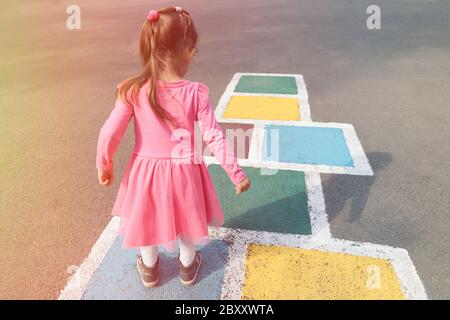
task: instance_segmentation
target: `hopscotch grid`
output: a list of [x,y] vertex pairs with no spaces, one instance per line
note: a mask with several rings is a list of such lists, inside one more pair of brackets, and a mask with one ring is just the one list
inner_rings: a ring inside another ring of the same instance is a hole
[[[278,121],[223,118],[224,111],[231,97],[230,93],[235,87],[239,79],[245,73],[236,73],[221,99],[218,109],[218,118],[222,122],[255,124],[248,159],[239,159],[239,164],[244,166],[261,167],[276,169],[285,169],[305,171],[306,184],[308,191],[308,204],[311,222],[312,236],[291,235],[271,233],[266,231],[234,230],[228,230],[224,233],[224,228],[216,228],[215,236],[219,238],[223,235],[231,235],[235,239],[243,235],[247,235],[246,240],[242,239],[245,243],[263,243],[267,245],[282,245],[293,246],[303,239],[307,239],[311,249],[321,249],[327,251],[380,258],[390,261],[396,271],[401,288],[406,298],[413,299],[427,299],[423,285],[406,250],[367,243],[359,243],[342,240],[332,239],[325,207],[323,192],[319,172],[330,173],[338,173],[364,175],[374,175],[366,155],[352,125],[348,124],[324,123],[312,123],[306,87],[302,75],[295,77],[298,91],[304,94],[298,98],[303,111],[307,110],[307,114],[301,114],[302,123],[295,121]],[[353,167],[343,167],[319,165],[299,165],[295,163],[271,163],[261,161],[261,150],[264,140],[263,131],[266,124],[276,124],[300,126],[309,121],[312,126],[329,127],[341,127],[353,162]],[[227,288],[227,282],[224,282],[223,291],[237,291],[236,298],[240,290],[234,286]],[[228,274],[233,273],[235,277],[243,276],[244,268],[240,270],[230,270]],[[333,244],[331,248],[326,248],[321,245],[315,246],[313,242]],[[208,163],[218,163],[213,159],[208,159]],[[336,244],[344,244],[344,247],[336,248]],[[277,74],[281,76],[293,76],[289,74]],[[277,75],[260,73],[259,75]],[[281,244],[280,240],[288,240]],[[242,95],[237,92],[233,95]],[[363,248],[362,253],[358,248]],[[263,94],[251,94],[257,96]],[[402,254],[407,256],[401,258]],[[271,94],[264,94],[265,97]]]
[[[323,192],[319,172],[327,172],[327,166],[310,166],[305,167],[311,171],[305,170],[305,177],[311,223],[312,235],[288,234],[264,231],[258,231],[208,226],[210,238],[230,242],[229,252],[224,274],[221,299],[241,299],[245,276],[248,245],[255,244],[273,246],[281,246],[346,254],[384,259],[390,261],[395,270],[403,292],[407,299],[427,299],[427,295],[408,252],[404,249],[369,243],[351,241],[332,238],[324,201]],[[304,125],[307,121],[309,126],[334,127],[339,126],[343,129],[345,138],[350,150],[361,150],[351,154],[355,165],[364,169],[360,171],[343,171],[328,167],[329,173],[361,174],[373,175],[370,165],[359,141],[356,134],[345,134],[346,127],[354,131],[353,126],[347,124],[325,123],[314,123],[311,119],[306,86],[302,75],[261,73],[236,73],[231,80],[222,96],[216,109],[216,114],[220,122],[233,123],[247,123],[255,125],[252,135],[252,141],[258,141],[260,129],[267,124],[298,125]],[[300,102],[302,123],[298,121],[277,121],[223,118],[224,111],[237,83],[242,75],[295,76]],[[88,257],[69,280],[66,286],[61,292],[59,299],[81,299],[93,274],[100,266],[101,262],[117,238],[119,222],[117,217],[113,217],[93,247]],[[300,170],[298,165],[287,164],[278,167],[270,163],[258,161],[255,154],[260,143],[250,146],[249,159],[238,159],[240,165],[258,168]],[[207,165],[218,162],[214,157],[205,156],[203,162]]]

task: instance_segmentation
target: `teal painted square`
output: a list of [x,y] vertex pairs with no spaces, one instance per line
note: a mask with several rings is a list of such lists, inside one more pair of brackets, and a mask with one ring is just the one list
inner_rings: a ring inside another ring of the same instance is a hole
[[242,75],[235,88],[234,92],[253,93],[280,94],[297,94],[297,87],[295,77],[289,76],[273,76],[251,75]]
[[[353,160],[349,151],[343,132],[341,128],[311,127],[268,125],[265,128],[262,155],[262,160],[292,163],[337,166],[348,167],[353,166]],[[272,143],[277,143],[271,139],[276,139],[276,132],[278,132],[278,158],[275,147],[272,153]]]
[[[239,195],[235,195],[235,189],[227,175],[219,165],[209,165],[208,169],[215,186],[220,202],[225,214],[225,220],[224,227],[263,231],[311,235],[311,223],[308,208],[305,178],[304,172],[284,170],[272,170],[249,167],[243,168],[251,181],[251,188],[246,192]],[[271,173],[268,176],[262,173]]]

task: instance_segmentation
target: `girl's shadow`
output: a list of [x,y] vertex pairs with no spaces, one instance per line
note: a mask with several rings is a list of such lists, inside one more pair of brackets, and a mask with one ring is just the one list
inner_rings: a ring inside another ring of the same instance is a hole
[[323,181],[323,190],[325,197],[326,210],[330,221],[334,219],[343,209],[348,199],[351,199],[351,209],[348,219],[349,223],[358,220],[362,212],[366,205],[370,189],[376,178],[377,172],[383,169],[392,161],[392,157],[390,154],[381,152],[371,152],[367,154],[369,162],[371,165],[374,172],[374,176],[337,175],[331,175],[327,180]]

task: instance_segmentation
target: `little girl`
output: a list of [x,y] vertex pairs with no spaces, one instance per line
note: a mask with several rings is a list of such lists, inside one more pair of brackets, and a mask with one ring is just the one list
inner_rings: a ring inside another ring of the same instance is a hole
[[235,186],[237,195],[249,189],[250,181],[238,164],[234,154],[229,147],[212,109],[207,85],[183,79],[197,49],[197,32],[189,13],[180,7],[170,7],[159,10],[151,10],[142,26],[140,36],[140,54],[143,61],[143,71],[137,76],[126,80],[117,87],[115,106],[100,131],[97,148],[96,166],[101,185],[110,186],[114,178],[112,159],[132,117],[134,117],[135,145],[119,188],[111,215],[120,216],[119,232],[123,237],[123,248],[137,247],[141,249],[137,259],[137,267],[145,287],[157,286],[159,279],[159,262],[158,251],[159,245],[171,253],[179,248],[180,281],[188,286],[195,282],[202,259],[196,248],[209,242],[208,225],[223,226],[224,216],[213,184],[202,158],[194,148],[194,125],[197,120],[204,140]]

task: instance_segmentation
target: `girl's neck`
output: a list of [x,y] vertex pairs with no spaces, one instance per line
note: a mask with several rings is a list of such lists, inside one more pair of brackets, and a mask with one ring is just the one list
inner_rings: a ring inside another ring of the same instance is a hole
[[173,82],[183,80],[183,77],[182,77],[178,74],[174,72],[170,71],[165,71],[161,72],[159,79],[163,81],[169,82]]

